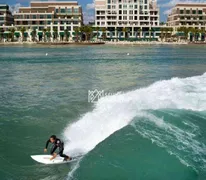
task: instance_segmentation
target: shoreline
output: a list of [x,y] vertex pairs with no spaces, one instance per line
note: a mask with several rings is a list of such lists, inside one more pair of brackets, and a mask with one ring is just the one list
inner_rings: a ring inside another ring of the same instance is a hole
[[51,46],[64,46],[75,45],[79,46],[84,45],[82,46],[88,45],[86,46],[104,45],[122,45],[120,46],[129,45],[133,45],[131,46],[138,45],[206,45],[206,42],[170,42],[150,41],[152,42],[144,41],[137,41],[133,42],[125,41],[113,42],[109,41],[105,41],[103,42],[67,42],[0,42],[0,46],[5,46],[22,45],[34,45]]

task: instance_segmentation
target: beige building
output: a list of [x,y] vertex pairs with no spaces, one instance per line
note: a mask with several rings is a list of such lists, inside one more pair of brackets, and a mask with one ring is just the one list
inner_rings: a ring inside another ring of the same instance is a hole
[[191,27],[201,29],[205,29],[206,27],[206,3],[201,3],[203,4],[197,3],[188,4],[184,3],[185,4],[176,4],[176,5],[172,10],[168,17],[168,18],[167,22],[168,26],[180,27],[184,26],[185,27]]
[[14,19],[12,14],[10,10],[9,11],[9,6],[5,4],[0,4],[0,26],[10,26],[14,23]]
[[56,32],[56,28],[59,35],[58,38],[61,39],[64,37],[64,33],[66,29],[67,29],[70,34],[70,37],[75,35],[74,34],[74,28],[76,27],[80,27],[83,23],[82,7],[79,5],[77,1],[31,1],[30,7],[21,7],[18,12],[14,13],[14,18],[15,26],[18,28],[26,27],[25,28],[30,30],[31,32],[34,28],[38,32],[37,34],[40,41],[42,37],[43,30],[49,28],[52,35],[54,32],[54,28]]
[[[129,30],[129,35],[132,39],[133,38],[137,37],[137,32],[140,28],[141,33],[140,34],[141,37],[149,37],[149,33],[152,27],[154,30],[154,32],[159,29],[159,8],[158,8],[156,0],[95,0],[95,26],[102,27],[104,27],[108,29],[109,33],[108,35],[112,37],[121,37],[123,36],[122,32],[120,32],[124,28],[130,29]],[[154,37],[157,35],[153,34],[152,36]],[[119,32],[116,32],[117,28]]]

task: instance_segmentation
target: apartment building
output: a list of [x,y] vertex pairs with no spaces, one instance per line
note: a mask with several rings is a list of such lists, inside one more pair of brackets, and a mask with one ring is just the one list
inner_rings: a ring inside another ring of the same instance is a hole
[[188,27],[193,27],[193,28],[206,30],[206,3],[192,3],[188,4],[184,3],[185,4],[180,3],[182,4],[176,4],[169,15],[167,20],[167,24],[168,26],[179,27],[183,27],[181,26]]
[[12,26],[10,25],[14,24],[14,19],[10,10],[9,11],[9,6],[5,4],[0,4],[0,26]]
[[24,27],[31,30],[36,29],[38,32],[38,36],[41,37],[43,29],[45,29],[50,28],[51,34],[54,32],[54,28],[58,30],[57,31],[60,37],[64,37],[64,31],[67,29],[69,33],[70,33],[72,37],[74,34],[74,28],[76,27],[80,27],[83,23],[83,19],[82,8],[78,3],[77,1],[31,1],[30,6],[31,7],[21,7],[18,12],[14,13],[14,20],[16,28],[20,28]]
[[[110,31],[109,36],[118,36],[118,37],[122,36],[122,32],[114,32],[118,29],[120,30],[118,31],[122,31],[123,27],[129,29],[129,33],[128,33],[130,37],[136,37],[138,29],[141,29],[141,37],[148,37],[149,36],[149,32],[151,29],[159,31],[160,30],[159,25],[159,8],[158,8],[156,0],[95,0],[95,26],[108,28],[107,29]],[[155,36],[154,33],[153,36]]]

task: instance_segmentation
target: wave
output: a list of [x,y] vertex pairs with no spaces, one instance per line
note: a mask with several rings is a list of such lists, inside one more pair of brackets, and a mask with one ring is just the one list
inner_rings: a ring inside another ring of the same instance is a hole
[[[139,89],[125,93],[120,93],[110,96],[103,97],[96,103],[93,111],[87,113],[74,123],[70,124],[65,130],[63,134],[66,142],[65,150],[71,154],[81,153],[85,154],[94,148],[98,144],[115,132],[128,125],[136,117],[144,117],[149,121],[153,123],[160,128],[166,129],[175,136],[177,140],[188,143],[189,143],[195,134],[189,133],[185,135],[184,131],[166,122],[162,119],[156,117],[149,112],[150,110],[171,109],[182,109],[196,111],[206,111],[206,73],[200,76],[189,77],[184,79],[178,78],[173,78],[170,80],[159,81],[153,84],[148,87]],[[164,142],[162,142],[156,134],[146,131],[144,132],[139,129],[137,129],[139,133],[159,143],[160,146],[164,146]],[[192,143],[196,146],[194,148],[191,144],[191,149],[201,151],[200,145],[194,140]],[[189,144],[184,144],[183,148],[188,145]],[[192,124],[188,124],[188,126],[192,126]]]

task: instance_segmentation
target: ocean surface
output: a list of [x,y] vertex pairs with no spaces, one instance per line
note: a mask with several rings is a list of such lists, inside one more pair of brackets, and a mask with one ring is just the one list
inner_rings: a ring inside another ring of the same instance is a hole
[[[170,45],[160,46],[108,46],[65,46],[61,47],[31,46],[0,46],[0,180],[206,180],[206,46],[174,46]],[[65,153],[74,156],[82,154],[84,155],[79,161],[68,164],[46,166],[33,161],[29,156],[42,154],[46,141],[53,133],[65,141]],[[95,90],[104,91],[103,97],[92,102],[88,101],[88,93]]]

